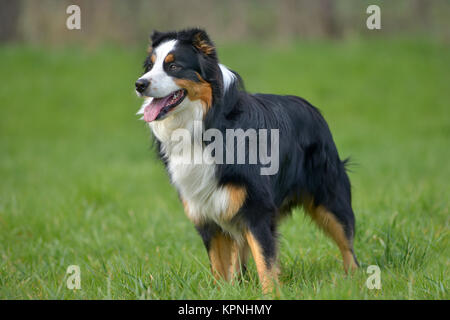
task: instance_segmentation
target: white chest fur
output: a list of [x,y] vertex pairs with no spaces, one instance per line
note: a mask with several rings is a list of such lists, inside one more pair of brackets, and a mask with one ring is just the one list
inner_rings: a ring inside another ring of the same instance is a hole
[[[186,100],[182,104],[186,102],[187,106],[181,106],[180,111],[161,121],[150,122],[150,127],[157,138],[161,141],[163,153],[168,161],[168,170],[172,181],[184,202],[187,215],[195,224],[211,220],[222,226],[222,228],[228,231],[233,232],[224,219],[230,200],[230,194],[228,189],[219,186],[215,173],[215,165],[203,162],[198,164],[194,163],[194,159],[200,159],[209,155],[203,154],[201,131],[194,130],[194,119],[198,123],[202,120],[203,116],[202,106],[200,102]],[[181,128],[188,130],[192,138],[191,143],[191,161],[187,161],[183,149],[183,143],[181,139],[173,139],[172,133],[176,130]]]

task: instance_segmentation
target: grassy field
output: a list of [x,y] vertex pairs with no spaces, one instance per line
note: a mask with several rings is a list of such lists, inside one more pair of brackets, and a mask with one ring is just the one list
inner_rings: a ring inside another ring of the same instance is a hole
[[[145,49],[105,47],[97,50],[74,48],[46,49],[13,46],[0,48],[0,180],[0,299],[262,299],[253,261],[243,283],[233,287],[225,283],[214,284],[201,240],[186,217],[164,170],[151,149],[149,129],[135,114],[141,101],[133,93],[133,84],[141,70]],[[352,156],[354,164],[351,171],[357,227],[355,250],[363,267],[351,278],[344,277],[338,250],[299,210],[281,227],[280,248],[282,299],[449,299],[449,269],[450,89],[450,47],[429,42],[376,40],[372,42],[302,43],[283,48],[274,48],[255,45],[236,45],[219,48],[221,62],[241,73],[249,91],[300,95],[321,109],[331,128],[342,157]],[[69,265],[80,265],[82,290],[72,291],[66,288],[66,270]],[[369,290],[366,286],[368,264],[381,267],[382,290]]]

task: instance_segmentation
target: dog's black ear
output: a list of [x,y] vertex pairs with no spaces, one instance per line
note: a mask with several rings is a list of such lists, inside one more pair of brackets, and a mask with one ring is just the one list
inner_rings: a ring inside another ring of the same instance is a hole
[[159,43],[163,37],[164,33],[156,30],[154,30],[150,36],[150,40],[152,45],[155,46],[155,44]]
[[157,46],[162,42],[166,40],[175,39],[177,39],[177,32],[173,31],[167,32],[160,32],[156,30],[155,29],[150,37],[152,44],[151,42],[152,47],[156,47]]
[[215,57],[216,55],[216,51],[214,45],[205,31],[200,29],[193,29],[192,32],[192,43],[194,46],[196,48],[202,53],[206,56],[211,57]]

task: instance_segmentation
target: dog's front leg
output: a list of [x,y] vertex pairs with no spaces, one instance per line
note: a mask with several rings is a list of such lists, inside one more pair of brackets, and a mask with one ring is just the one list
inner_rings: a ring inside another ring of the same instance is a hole
[[228,235],[222,232],[218,232],[211,238],[208,250],[208,255],[210,260],[211,266],[211,270],[213,274],[216,279],[222,278],[227,281],[231,280],[233,273],[233,254],[235,250],[236,245],[234,240]]
[[197,229],[202,238],[209,256],[211,266],[211,270],[216,280],[223,279],[227,281],[231,280],[236,272],[242,268],[237,264],[245,258],[240,256],[240,249],[235,240],[221,230],[220,227],[214,224],[205,224],[201,226],[197,226]]
[[264,221],[257,224],[250,224],[245,236],[253,256],[262,288],[264,294],[268,294],[273,293],[277,296],[279,296],[278,284],[278,271],[276,259],[276,239],[269,225]]

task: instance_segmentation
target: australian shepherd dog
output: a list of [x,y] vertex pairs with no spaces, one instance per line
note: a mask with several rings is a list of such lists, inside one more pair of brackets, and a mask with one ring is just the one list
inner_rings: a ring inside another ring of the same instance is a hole
[[[351,203],[351,186],[346,170],[346,160],[341,160],[327,124],[318,109],[301,97],[266,94],[253,94],[246,92],[240,75],[219,63],[215,46],[205,31],[200,29],[190,29],[177,32],[154,32],[144,65],[144,72],[135,83],[137,95],[146,99],[139,112],[152,130],[160,156],[177,191],[187,216],[195,226],[205,245],[214,277],[232,281],[245,267],[249,253],[253,256],[263,292],[278,292],[277,226],[281,218],[299,206],[335,241],[342,255],[345,272],[353,271],[358,265],[353,248],[355,221]],[[259,154],[256,162],[249,152],[254,149],[259,150],[265,142],[260,139],[253,139],[248,133],[262,129],[270,131],[264,147],[277,157],[275,170],[267,170],[267,158]],[[215,148],[207,148],[213,141],[204,137],[204,133],[213,129],[216,137],[227,137],[230,130],[242,133],[233,136],[233,142],[215,144]],[[181,130],[190,133],[190,139],[176,139],[173,134]],[[237,155],[231,147],[246,149],[242,161],[236,161]],[[200,159],[211,159],[221,152],[223,161],[194,161]],[[200,130],[194,130],[200,124]]]

